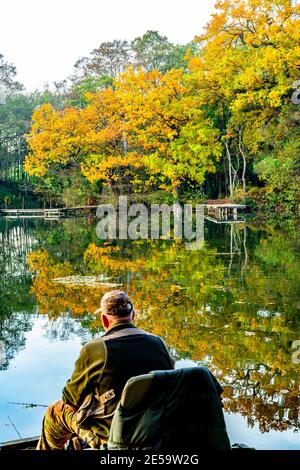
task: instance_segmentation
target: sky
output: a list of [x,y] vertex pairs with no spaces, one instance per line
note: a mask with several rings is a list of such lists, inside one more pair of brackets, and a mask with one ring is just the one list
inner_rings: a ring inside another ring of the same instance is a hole
[[6,61],[11,62],[17,67],[17,79],[24,84],[28,91],[32,91],[37,88],[41,89],[45,83],[62,80],[72,73],[74,64],[80,56],[86,56],[102,42],[117,39],[125,39],[130,40],[142,35],[148,30],[156,30],[167,37],[173,43],[186,43],[193,39],[195,35],[199,35],[214,9],[215,0],[0,0],[0,53],[4,55]]

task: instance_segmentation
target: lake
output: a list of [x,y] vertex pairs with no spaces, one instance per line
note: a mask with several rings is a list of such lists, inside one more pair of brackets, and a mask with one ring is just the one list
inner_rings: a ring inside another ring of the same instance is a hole
[[[136,323],[141,327],[164,338],[176,360],[176,366],[205,365],[214,373],[224,388],[223,401],[228,432],[232,443],[239,442],[260,449],[300,449],[299,390],[300,355],[295,349],[295,341],[300,340],[300,225],[292,220],[265,222],[253,219],[245,223],[219,224],[205,220],[204,244],[199,250],[189,251],[182,240],[136,240],[100,241],[97,236],[95,220],[91,218],[54,220],[32,219],[2,219],[0,226],[0,442],[39,434],[45,405],[60,398],[62,388],[70,375],[82,344],[102,333],[100,322],[93,314],[103,293],[115,287],[125,290],[131,295],[137,312]],[[26,407],[17,403],[34,403],[42,406]]]

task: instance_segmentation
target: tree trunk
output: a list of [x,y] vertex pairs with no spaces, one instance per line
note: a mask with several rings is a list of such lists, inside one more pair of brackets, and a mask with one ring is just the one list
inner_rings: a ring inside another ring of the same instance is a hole
[[175,198],[176,202],[180,201],[179,200],[179,189],[178,185],[176,185],[174,186]]
[[228,161],[228,169],[229,183],[229,187],[230,197],[234,196],[233,195],[233,191],[232,176],[232,169],[231,156],[227,139],[225,139],[225,143],[226,153]]
[[243,159],[243,164],[242,179],[243,191],[246,192],[246,182],[245,178],[246,170],[246,160],[244,152],[242,148],[242,129],[240,129],[239,132],[239,149]]
[[227,159],[223,158],[223,163],[224,179],[224,195],[227,196],[228,192],[228,174],[226,164],[226,160]]

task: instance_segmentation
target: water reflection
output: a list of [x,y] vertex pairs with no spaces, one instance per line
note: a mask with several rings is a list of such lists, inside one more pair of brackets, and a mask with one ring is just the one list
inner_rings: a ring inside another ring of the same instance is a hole
[[[200,362],[211,368],[225,387],[225,411],[243,416],[248,426],[263,432],[273,430],[299,430],[299,364],[292,364],[292,342],[300,338],[300,316],[299,287],[300,283],[299,228],[295,225],[279,227],[272,225],[261,228],[252,223],[227,226],[206,222],[204,249],[194,252],[186,251],[183,243],[163,240],[103,243],[97,240],[94,227],[84,220],[68,220],[50,224],[40,221],[22,229],[24,235],[32,241],[16,244],[10,232],[18,227],[13,224],[2,231],[7,242],[1,244],[3,279],[18,292],[0,312],[0,339],[6,334],[16,351],[25,345],[17,346],[19,340],[9,330],[3,319],[11,319],[20,338],[31,326],[29,313],[34,310],[33,295],[40,313],[50,316],[45,328],[47,339],[58,342],[67,341],[74,334],[83,343],[99,331],[99,320],[92,315],[108,285],[119,284],[131,294],[137,308],[137,321],[139,326],[164,337],[178,360],[182,359]],[[19,254],[19,265],[6,264],[11,245]],[[20,304],[26,312],[28,324],[19,324],[14,314],[21,311]],[[103,283],[91,282],[91,276],[101,276]],[[68,281],[52,282],[58,278],[69,278]],[[6,295],[5,284],[1,283],[2,295]],[[23,283],[24,289],[19,288],[16,279]],[[7,358],[6,367],[14,354]]]
[[20,223],[15,223],[2,219],[0,223],[0,332],[1,354],[0,369],[6,369],[14,355],[25,347],[25,332],[30,330],[32,326],[31,315],[35,308],[34,296],[30,294],[31,280],[32,276],[28,270],[26,262],[26,256],[33,248],[35,243],[34,232],[34,226],[28,226],[27,222]]

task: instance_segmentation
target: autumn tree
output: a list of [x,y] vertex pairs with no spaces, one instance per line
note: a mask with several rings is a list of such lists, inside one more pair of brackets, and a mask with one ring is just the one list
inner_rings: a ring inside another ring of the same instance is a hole
[[26,159],[25,168],[29,174],[40,177],[44,177],[49,169],[54,171],[78,168],[91,183],[101,180],[112,186],[115,181],[126,179],[126,170],[130,171],[131,167],[139,164],[134,153],[128,155],[124,146],[124,136],[122,112],[118,96],[113,89],[108,88],[94,95],[88,95],[89,103],[83,110],[72,107],[61,110],[54,109],[50,104],[42,106],[34,112],[32,125],[28,140],[30,152]]
[[[80,166],[82,174],[91,182],[100,180],[111,185],[115,182],[122,183],[130,176],[133,183],[138,185],[145,176],[148,183],[155,182],[165,189],[176,192],[184,180],[190,180],[199,184],[203,182],[206,171],[214,171],[214,162],[220,155],[220,145],[217,140],[218,135],[211,122],[205,115],[197,103],[197,97],[191,94],[182,69],[168,71],[164,76],[160,71],[146,72],[130,68],[114,81],[114,89],[110,88],[88,95],[89,103],[84,109],[68,108],[61,110],[55,110],[49,105],[44,106],[34,112],[32,125],[28,140],[30,150],[25,167],[29,174],[43,177],[48,170],[70,165]],[[144,176],[139,172],[143,168]]]
[[116,81],[117,90],[123,100],[123,106],[125,117],[125,129],[128,135],[129,145],[138,148],[152,175],[157,175],[161,180],[160,186],[176,193],[184,180],[190,180],[202,184],[206,171],[214,171],[214,163],[219,157],[220,149],[217,139],[217,131],[213,129],[211,121],[207,118],[198,104],[197,99],[190,91],[183,69],[172,69],[164,75],[156,70],[152,72],[136,71],[130,69]]
[[[210,196],[228,195],[232,198],[243,199],[247,195],[272,205],[278,204],[291,209],[297,208],[299,199],[299,167],[298,163],[299,115],[296,105],[290,102],[299,73],[299,6],[288,0],[223,0],[216,3],[216,10],[201,36],[195,38],[195,50],[186,49],[184,62],[176,63],[170,59],[175,50],[165,37],[154,31],[148,31],[144,36],[135,39],[130,47],[127,43],[100,48],[94,56],[83,61],[81,66],[87,71],[89,66],[93,72],[75,85],[66,109],[45,108],[34,114],[32,127],[28,137],[29,151],[26,161],[26,169],[29,174],[43,176],[49,171],[76,166],[90,183],[98,181],[123,191],[145,191],[155,187],[177,194],[187,188],[196,187]],[[114,66],[118,49],[123,58]],[[262,187],[256,192],[252,190],[253,185]],[[133,65],[125,68],[132,61]]]
[[270,139],[266,137],[266,127],[277,125],[279,115],[290,102],[293,83],[299,76],[299,7],[289,0],[225,0],[216,3],[217,12],[206,27],[203,35],[196,38],[201,48],[201,55],[190,60],[191,73],[199,90],[200,99],[209,106],[217,126],[223,133],[224,157],[230,196],[240,185],[245,192],[247,164],[252,160],[263,158],[269,148]]

